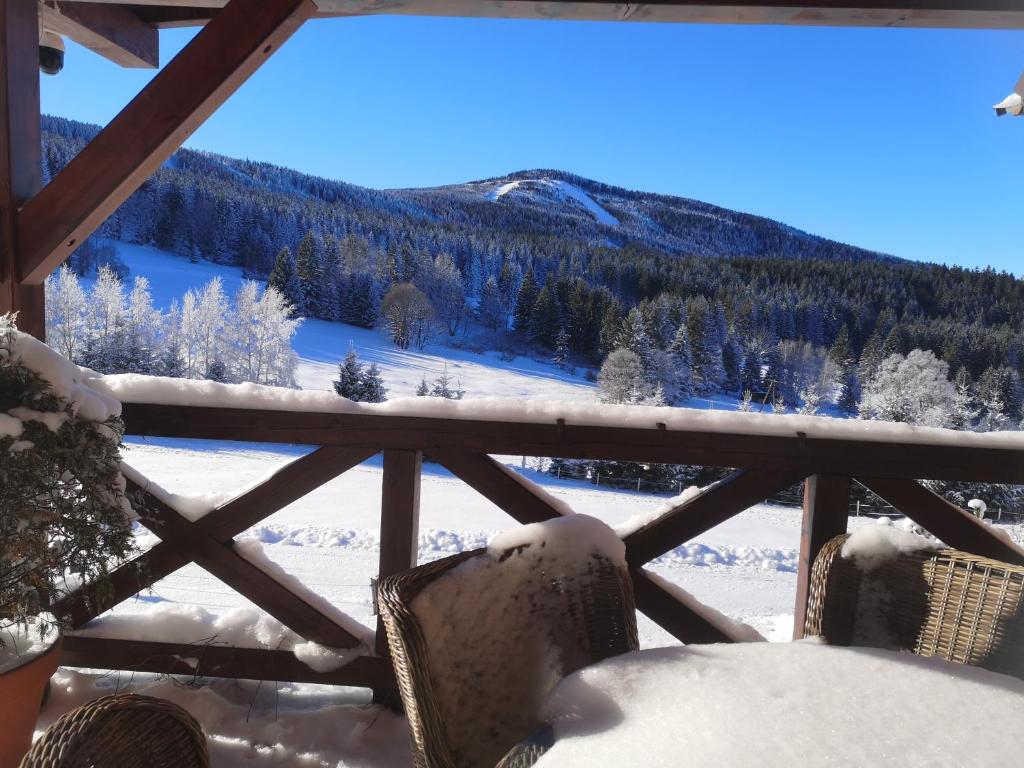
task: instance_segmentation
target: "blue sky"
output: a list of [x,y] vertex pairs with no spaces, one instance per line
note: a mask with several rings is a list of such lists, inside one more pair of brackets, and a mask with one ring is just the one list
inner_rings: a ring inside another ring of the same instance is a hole
[[[990,106],[1008,94],[1024,69],[1024,32],[993,32],[631,24],[369,17],[315,21],[305,26],[191,138],[189,146],[270,162],[371,187],[424,186],[483,178],[526,168],[555,167],[628,188],[682,195],[770,217],[821,235],[910,258],[1024,272],[1024,183],[1024,118],[995,118]],[[121,69],[71,44],[62,74],[43,78],[42,108],[52,114],[105,124],[153,74]],[[189,40],[192,30],[162,32],[163,62]]]

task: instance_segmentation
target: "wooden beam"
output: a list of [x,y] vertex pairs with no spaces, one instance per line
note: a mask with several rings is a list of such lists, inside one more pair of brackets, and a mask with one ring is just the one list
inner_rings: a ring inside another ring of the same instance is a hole
[[561,515],[561,511],[551,504],[551,500],[538,495],[536,491],[526,486],[500,463],[486,455],[447,450],[431,452],[430,456],[471,487],[522,524],[542,522]]
[[[359,646],[360,641],[317,607],[288,589],[258,567],[241,556],[233,547],[233,542],[221,543],[158,499],[149,494],[146,510],[140,510],[140,522],[164,541],[184,552],[201,567],[306,639],[335,648],[347,648]],[[145,490],[129,482],[130,490]]]
[[222,6],[209,5],[190,7],[168,6],[138,5],[132,6],[132,10],[147,23],[158,29],[181,28],[204,26],[215,16]]
[[435,457],[448,450],[482,454],[502,454],[751,468],[813,474],[940,479],[1024,484],[1024,451],[976,446],[968,433],[963,445],[929,445],[849,439],[810,438],[800,433],[780,436],[679,429],[561,425],[554,423],[506,422],[473,419],[412,417],[381,414],[310,413],[169,405],[124,403],[124,417],[128,434],[298,444],[361,446],[423,451]]
[[19,312],[18,324],[21,329],[41,339],[45,337],[45,312],[42,286],[24,286],[19,277],[21,260],[17,239],[17,210],[24,202],[38,192],[42,185],[39,79],[38,30],[38,8],[36,0],[0,0],[0,313]]
[[631,572],[637,606],[647,616],[681,642],[689,644],[736,642],[741,641],[730,627],[716,619],[713,613],[700,610],[705,607],[694,601],[694,605],[687,604],[655,580],[654,575],[642,568],[634,568]]
[[68,38],[119,65],[130,68],[157,68],[159,64],[159,36],[156,28],[143,20],[134,12],[125,6],[92,2],[62,2],[57,7],[51,0],[40,5],[43,23],[46,29]]
[[[605,0],[317,0],[321,17],[384,14],[562,20],[666,22],[824,26],[970,28],[1024,29],[1024,11],[1017,0],[841,0],[653,0],[634,4],[609,2]],[[177,6],[223,5],[224,0],[135,0],[142,4],[163,4]]]
[[[285,465],[259,485],[243,494],[222,504],[200,519],[196,525],[223,544],[235,536],[372,456],[377,451],[357,448],[324,447]],[[190,559],[174,546],[161,541],[141,555],[116,569],[104,585],[88,584],[69,594],[54,605],[54,612],[69,619],[73,627],[79,627],[115,605],[125,600],[189,563]]]
[[350,15],[384,14],[577,20],[820,26],[979,28],[1024,29],[1024,9],[1017,0],[790,0],[652,0],[636,4],[607,2],[603,0],[380,0],[317,0],[322,12]]
[[[538,488],[531,488],[524,482],[511,476],[505,468],[489,456],[474,456],[454,451],[430,454],[457,476],[524,525],[557,518],[565,514]],[[736,639],[730,628],[714,620],[712,612],[701,612],[699,602],[688,606],[640,567],[631,571],[637,608],[682,642],[730,642]]]
[[821,549],[829,540],[847,531],[852,481],[848,476],[817,475],[808,478],[805,482],[799,563],[794,621],[794,639],[803,639],[810,591],[810,580],[813,564]]
[[182,644],[95,637],[67,634],[62,637],[61,666],[135,671],[188,676],[259,680],[271,680],[373,688],[395,686],[393,673],[387,661],[371,656],[359,656],[336,670],[318,673],[301,662],[289,651],[243,648],[212,644]]
[[[378,580],[414,567],[417,563],[422,453],[415,451],[385,450],[383,456],[382,502]],[[378,616],[376,636],[376,651],[379,656],[389,658],[389,650],[382,618]]]
[[720,481],[704,489],[700,494],[677,506],[625,538],[628,561],[633,568],[646,563],[705,532],[756,504],[802,480],[804,476],[798,472],[784,472],[752,469],[737,471]]
[[857,477],[858,481],[874,493],[916,522],[950,547],[1016,565],[1024,565],[1024,549],[998,534],[987,524],[973,515],[961,509],[914,480]]
[[312,0],[232,0],[44,189],[21,207],[18,224],[20,281],[38,285],[59,265],[207,119],[249,76],[317,10]]

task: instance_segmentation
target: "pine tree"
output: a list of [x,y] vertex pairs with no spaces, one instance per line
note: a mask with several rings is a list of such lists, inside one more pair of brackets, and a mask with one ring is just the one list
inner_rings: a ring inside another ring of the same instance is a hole
[[551,348],[554,344],[557,332],[560,325],[558,309],[555,300],[554,292],[550,286],[546,285],[541,289],[533,306],[528,327],[528,334],[531,341],[545,348]]
[[530,334],[530,324],[534,308],[539,292],[532,268],[530,268],[524,277],[517,295],[514,317],[514,327],[517,332]]
[[762,372],[762,361],[760,351],[752,344],[747,347],[743,362],[743,367],[741,385],[744,392],[750,392],[752,397],[754,392],[763,392]]
[[273,270],[268,277],[268,287],[277,291],[291,307],[290,316],[300,315],[305,302],[303,296],[302,287],[296,272],[296,264],[289,248],[285,247],[278,253]]
[[387,398],[387,391],[379,368],[376,362],[371,362],[364,372],[362,383],[362,401],[369,403],[379,403],[384,402]]
[[324,304],[323,285],[323,264],[321,260],[321,255],[312,231],[308,231],[299,246],[297,255],[295,259],[295,273],[301,286],[302,304],[296,304],[298,314],[307,316],[322,317]]
[[342,362],[338,366],[338,377],[333,383],[334,390],[339,395],[353,401],[361,401],[363,394],[364,376],[363,369],[354,348],[350,348]]
[[429,396],[430,392],[430,388],[424,374],[415,392],[415,396]]
[[568,334],[563,326],[559,331],[556,340],[554,353],[551,360],[561,369],[566,370],[570,367],[570,353],[568,340],[569,340]]
[[688,333],[685,323],[681,323],[674,336],[668,350],[675,367],[675,402],[684,402],[692,398],[694,393],[693,370],[693,362]]
[[507,323],[507,314],[501,299],[501,293],[497,280],[492,276],[485,281],[481,293],[480,303],[478,311],[480,322],[491,331],[504,330]]

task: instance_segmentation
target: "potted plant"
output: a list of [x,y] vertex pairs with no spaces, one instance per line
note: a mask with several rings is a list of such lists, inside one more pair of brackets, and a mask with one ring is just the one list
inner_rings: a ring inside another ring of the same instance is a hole
[[0,724],[0,768],[17,765],[29,745],[46,684],[58,664],[60,619],[49,612],[53,603],[75,585],[87,581],[102,584],[110,569],[133,553],[130,510],[120,469],[120,448],[123,431],[119,402],[87,386],[88,373],[66,360],[40,342],[16,330],[13,315],[0,316]]

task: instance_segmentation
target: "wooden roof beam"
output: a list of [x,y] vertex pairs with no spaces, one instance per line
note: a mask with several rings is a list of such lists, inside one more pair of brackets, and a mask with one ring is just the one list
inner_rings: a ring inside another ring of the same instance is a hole
[[[1007,29],[1024,29],[1024,5],[1018,0],[843,0],[651,0],[641,3],[617,3],[604,0],[316,0],[320,17],[397,14],[437,16],[660,22],[834,26]],[[134,7],[149,6],[179,20],[178,24],[201,23],[209,14],[209,9],[224,5],[226,0],[134,0]],[[193,19],[182,9],[201,6],[207,10]],[[101,2],[120,2],[116,0],[97,0]]]
[[40,284],[58,266],[204,122],[252,73],[310,17],[317,12],[312,0],[232,0],[48,185],[21,207],[18,217],[19,268],[21,283]]
[[58,9],[52,2],[41,3],[43,27],[67,38],[124,67],[135,68],[157,68],[159,64],[159,36],[156,28],[143,20],[127,7],[105,3],[85,2],[61,3]]
[[596,0],[317,0],[321,13],[347,15],[390,14],[512,18],[659,22],[832,26],[1024,29],[1024,5],[1018,0],[748,0],[689,2],[685,0],[651,0],[641,3],[614,3]]

